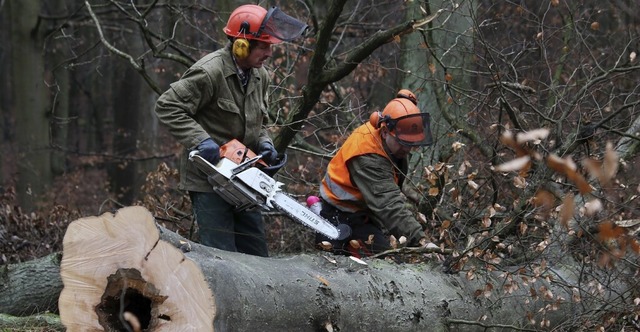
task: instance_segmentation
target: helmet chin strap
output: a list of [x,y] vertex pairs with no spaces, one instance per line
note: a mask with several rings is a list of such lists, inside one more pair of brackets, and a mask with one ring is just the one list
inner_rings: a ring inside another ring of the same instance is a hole
[[235,60],[237,66],[244,71],[247,71],[251,69],[251,67],[248,63],[247,58],[238,58],[234,56],[234,60]]

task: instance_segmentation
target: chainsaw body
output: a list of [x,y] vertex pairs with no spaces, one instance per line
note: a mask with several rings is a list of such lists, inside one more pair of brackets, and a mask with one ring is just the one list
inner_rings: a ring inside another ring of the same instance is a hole
[[261,158],[237,140],[233,140],[220,147],[220,161],[214,166],[199,155],[197,151],[192,151],[189,155],[189,160],[208,176],[209,181],[215,191],[227,202],[232,205],[238,210],[242,210],[259,207],[265,210],[278,209],[297,221],[332,239],[338,239],[342,237],[340,231],[332,224],[286,194],[281,190],[282,184],[261,170],[261,167],[265,168],[269,167]]

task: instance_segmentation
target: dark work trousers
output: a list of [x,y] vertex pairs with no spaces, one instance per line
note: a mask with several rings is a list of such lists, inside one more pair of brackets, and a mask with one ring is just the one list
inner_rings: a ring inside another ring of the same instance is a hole
[[196,221],[198,225],[198,232],[201,244],[228,251],[239,252],[259,256],[268,257],[268,250],[266,240],[264,223],[260,210],[247,210],[239,212],[216,193],[189,192]]
[[[332,243],[334,254],[350,255],[358,257],[367,256],[387,250],[391,248],[389,240],[382,230],[369,221],[368,215],[364,212],[358,212],[352,213],[341,211],[336,208],[332,205],[323,200],[322,205],[321,216],[333,223],[334,225],[343,224],[347,224],[351,229],[351,236],[343,240],[331,240],[322,234],[316,233],[316,244],[325,241]],[[355,248],[349,244],[351,240],[357,240],[359,244],[360,248]],[[369,241],[371,237],[373,241]]]

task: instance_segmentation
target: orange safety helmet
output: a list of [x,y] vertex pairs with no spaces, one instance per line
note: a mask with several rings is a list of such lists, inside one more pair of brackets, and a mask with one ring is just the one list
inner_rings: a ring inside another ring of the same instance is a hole
[[408,99],[414,103],[416,106],[418,103],[417,98],[413,92],[407,89],[400,89],[396,95],[396,98],[404,98]]
[[402,92],[407,95],[395,98],[388,103],[382,112],[374,112],[370,117],[370,122],[374,127],[379,128],[386,127],[390,135],[394,136],[401,144],[408,146],[424,146],[432,144],[432,138],[430,128],[430,115],[427,113],[422,113],[417,106],[417,100],[412,92],[408,90],[401,90],[398,95]]
[[281,40],[262,31],[264,29],[263,24],[267,18],[268,11],[264,8],[258,5],[242,5],[235,9],[231,14],[223,30],[226,35],[233,38],[243,38],[249,40],[256,40],[265,42],[271,44],[276,44],[281,42]]
[[268,11],[261,6],[248,4],[240,6],[233,11],[230,16],[226,26],[222,29],[226,35],[233,38],[239,38],[262,41],[271,44],[276,44],[285,41],[290,41],[300,36],[307,30],[308,26],[294,18],[289,16],[283,12],[277,7],[271,7]]

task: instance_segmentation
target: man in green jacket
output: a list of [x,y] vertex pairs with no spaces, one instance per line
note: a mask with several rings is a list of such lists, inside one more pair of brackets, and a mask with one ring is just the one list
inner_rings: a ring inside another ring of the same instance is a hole
[[214,191],[206,176],[188,161],[188,153],[196,149],[203,158],[215,165],[219,160],[219,147],[233,139],[237,139],[254,152],[261,154],[268,164],[275,163],[278,154],[264,126],[267,122],[268,94],[270,75],[263,65],[272,55],[271,45],[297,38],[306,30],[307,26],[274,7],[268,10],[256,5],[242,5],[232,12],[223,30],[230,40],[229,45],[205,56],[188,69],[179,80],[171,84],[169,89],[157,99],[155,111],[161,122],[168,126],[170,133],[186,148],[180,159],[180,189],[189,191],[201,244],[229,251],[234,251],[261,256],[268,256],[264,225],[260,210],[237,211]]

